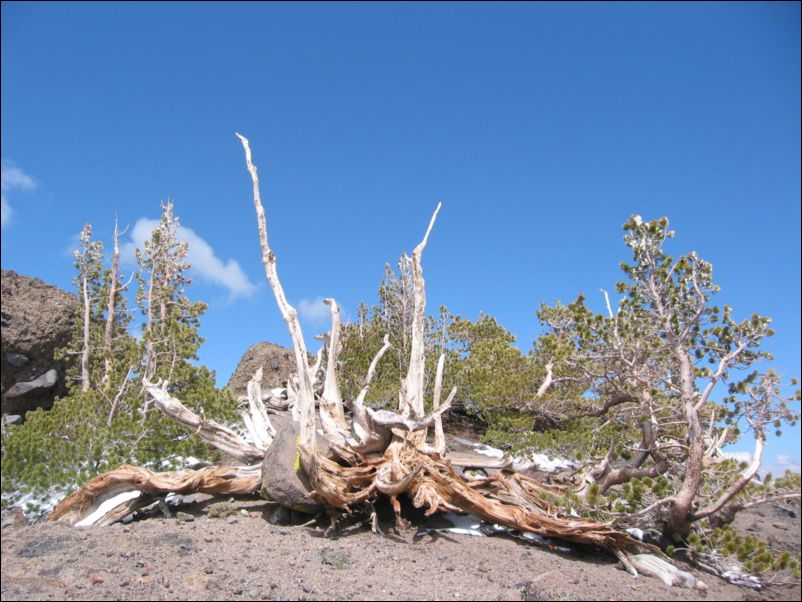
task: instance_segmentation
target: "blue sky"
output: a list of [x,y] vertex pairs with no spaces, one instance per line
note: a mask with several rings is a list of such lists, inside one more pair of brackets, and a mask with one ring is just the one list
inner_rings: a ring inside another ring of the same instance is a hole
[[[800,373],[800,11],[799,3],[587,4],[474,4],[2,3],[2,134],[3,190],[2,266],[68,288],[72,274],[69,250],[85,221],[108,243],[116,211],[133,244],[159,214],[159,201],[172,197],[195,256],[194,296],[211,304],[201,330],[207,341],[199,354],[224,385],[246,347],[260,340],[289,342],[263,275],[248,176],[235,130],[249,137],[261,175],[272,243],[288,297],[304,309],[307,336],[326,327],[319,317],[319,297],[335,296],[348,315],[362,298],[372,302],[385,265],[416,245],[438,200],[444,205],[423,260],[430,303],[474,320],[481,310],[497,317],[527,350],[539,331],[534,311],[541,302],[568,301],[583,291],[598,311],[604,308],[599,288],[614,290],[620,262],[629,259],[620,225],[634,212],[648,219],[668,215],[678,234],[668,250],[676,254],[694,250],[714,264],[720,303],[731,303],[738,318],[756,312],[772,316],[778,334],[765,346],[778,358],[774,364],[788,378]],[[769,447],[769,461],[799,465],[799,427]]]

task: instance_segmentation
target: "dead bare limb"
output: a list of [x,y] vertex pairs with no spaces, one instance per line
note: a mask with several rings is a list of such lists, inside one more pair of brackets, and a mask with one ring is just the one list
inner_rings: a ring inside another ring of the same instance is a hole
[[[260,466],[217,466],[185,471],[156,473],[147,469],[123,464],[115,470],[97,477],[60,503],[47,520],[83,526],[108,522],[106,515],[122,504],[127,504],[126,513],[133,511],[130,501],[136,497],[133,493],[140,492],[151,494],[176,493],[212,493],[243,494],[258,490],[260,483]],[[111,507],[103,508],[105,502],[112,502]]]
[[263,450],[267,449],[272,442],[276,432],[270,420],[262,398],[261,382],[263,371],[261,366],[247,384],[247,406],[241,408],[240,413],[244,423],[257,447]]
[[261,199],[257,169],[252,162],[250,146],[247,138],[237,133],[245,152],[247,168],[252,178],[254,201],[257,218],[263,262],[266,275],[290,334],[295,357],[298,380],[298,385],[296,405],[300,418],[301,431],[299,445],[304,454],[308,456],[316,453],[315,425],[314,378],[308,363],[308,356],[296,310],[289,304],[278,276],[276,261],[276,257],[269,245],[266,219]]
[[216,448],[244,463],[260,462],[264,456],[264,451],[245,442],[232,430],[213,421],[203,419],[167,392],[165,385],[161,383],[153,384],[145,380],[143,384],[156,406],[169,417],[180,423],[207,441]]

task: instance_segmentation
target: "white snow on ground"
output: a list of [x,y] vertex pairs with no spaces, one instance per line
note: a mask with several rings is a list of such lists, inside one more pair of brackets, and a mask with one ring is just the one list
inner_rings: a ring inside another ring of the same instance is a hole
[[199,459],[193,456],[184,457],[182,456],[173,456],[164,459],[157,465],[146,465],[146,467],[156,471],[173,470],[196,469],[212,465],[207,461]]
[[76,527],[91,526],[97,521],[110,511],[119,505],[128,501],[139,497],[141,493],[137,490],[132,491],[127,491],[110,498],[104,502],[91,514],[82,520],[75,524]]
[[448,512],[437,516],[446,519],[453,525],[449,527],[420,529],[416,534],[416,538],[434,532],[446,532],[461,535],[484,537],[497,534],[507,534],[511,536],[526,540],[540,546],[547,546],[560,552],[569,553],[573,550],[569,547],[557,545],[555,541],[530,532],[521,532],[496,524],[491,524],[474,515],[469,514],[465,515]]
[[757,590],[762,589],[765,585],[760,578],[745,571],[739,562],[732,558],[726,558],[717,551],[713,550],[708,556],[711,564],[721,570],[720,576],[727,581],[733,584]]
[[419,529],[415,537],[419,537],[432,532],[446,532],[464,535],[483,537],[487,535],[481,530],[483,520],[472,514],[462,515],[451,512],[446,512],[438,515],[438,518],[443,518],[447,520],[451,523],[452,527],[432,528]]
[[628,534],[636,539],[643,541],[645,533],[642,529],[636,528],[629,528],[625,530]]
[[[556,456],[550,456],[539,453],[532,453],[527,456],[517,456],[513,457],[513,468],[519,470],[530,468],[535,468],[547,472],[554,472],[558,470],[574,468],[577,464],[569,459]],[[500,459],[505,456],[505,452],[499,449],[483,444],[473,443],[473,448],[477,453],[491,457]],[[460,440],[461,443],[466,440]]]
[[4,503],[8,503],[11,507],[18,507],[22,510],[26,520],[34,520],[51,513],[62,499],[70,493],[69,487],[52,487],[43,495],[35,495],[31,493],[27,493],[22,495],[4,495],[3,498]]
[[532,453],[529,457],[536,465],[538,469],[548,472],[553,472],[560,469],[566,469],[575,467],[575,463],[568,459],[555,456],[556,457],[550,457],[544,454]]
[[505,455],[503,451],[483,444],[474,444],[474,450],[479,454],[500,459]]
[[529,532],[525,532],[521,534],[522,538],[532,541],[540,545],[545,545],[549,542],[547,539],[537,534]]
[[475,536],[486,536],[481,530],[482,520],[474,515],[461,515],[451,512],[441,515],[454,525],[450,528],[438,529],[438,531],[445,531],[457,534]]

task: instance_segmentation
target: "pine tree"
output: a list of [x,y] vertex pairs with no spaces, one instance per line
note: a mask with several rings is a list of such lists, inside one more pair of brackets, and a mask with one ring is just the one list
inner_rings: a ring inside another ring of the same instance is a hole
[[[366,399],[367,404],[386,408],[394,406],[397,401],[399,381],[408,370],[410,358],[410,337],[413,307],[412,293],[413,287],[410,257],[403,255],[399,259],[397,272],[387,263],[377,294],[379,304],[369,307],[364,301],[360,303],[357,312],[357,322],[344,324],[342,328],[342,349],[339,356],[341,384],[344,397],[355,397],[364,384],[364,379],[371,361],[383,344],[386,334],[392,346],[381,362]],[[429,315],[425,329],[426,361],[426,383],[427,399],[431,399],[436,364],[440,353],[446,352],[448,364],[456,357],[448,349],[450,343],[449,326],[454,318],[445,307],[441,307],[437,318]],[[450,380],[450,370],[446,370],[446,381],[444,386],[448,391]]]
[[90,355],[94,353],[99,344],[99,333],[97,329],[98,317],[102,314],[101,299],[103,284],[103,246],[101,242],[92,240],[92,224],[85,224],[80,235],[80,248],[74,251],[76,274],[73,281],[76,286],[82,307],[82,319],[79,325],[80,331],[74,339],[77,348],[72,351],[80,355],[80,380],[82,392],[87,392],[91,386],[90,367]]
[[63,494],[99,474],[113,469],[122,463],[133,463],[161,469],[176,467],[186,456],[213,460],[218,454],[198,438],[188,437],[182,428],[150,408],[141,385],[143,378],[170,380],[172,390],[181,395],[190,407],[222,422],[236,420],[235,408],[229,392],[216,389],[213,372],[192,363],[203,340],[196,331],[206,304],[189,301],[185,291],[191,281],[187,274],[187,244],[178,238],[180,225],[173,213],[172,203],[166,203],[160,223],[138,256],[139,261],[137,307],[143,317],[141,342],[128,333],[131,317],[117,264],[119,232],[115,226],[115,252],[109,269],[103,269],[102,243],[93,240],[90,224],[82,229],[80,250],[76,251],[76,283],[84,308],[84,319],[77,325],[72,341],[62,354],[80,357],[78,381],[66,397],[57,400],[50,411],[28,412],[24,425],[8,428],[3,436],[2,481],[3,504],[30,500],[31,510],[46,509],[43,499]]
[[[798,416],[787,405],[800,396],[783,397],[776,374],[754,370],[758,361],[771,358],[759,345],[772,334],[769,318],[755,314],[743,321],[735,321],[732,309],[711,304],[719,288],[714,282],[712,265],[691,252],[674,260],[663,247],[674,235],[667,218],[647,222],[634,215],[624,226],[626,243],[632,252],[632,261],[621,265],[629,280],[617,284],[617,290],[623,297],[615,313],[608,301],[607,316],[589,310],[582,295],[569,305],[542,306],[539,316],[549,329],[538,342],[539,352],[553,355],[556,365],[569,366],[577,389],[565,399],[564,412],[576,420],[576,441],[599,455],[588,463],[588,476],[611,501],[621,495],[631,511],[652,504],[654,512],[661,513],[667,534],[687,536],[695,523],[727,514],[752,493],[761,498],[785,495],[755,485],[767,428],[795,422]],[[738,463],[724,459],[720,448],[738,438],[745,423],[756,439],[752,464],[738,469]]]
[[145,318],[142,330],[145,353],[143,375],[150,380],[161,378],[175,382],[177,364],[180,358],[197,359],[196,352],[204,340],[198,335],[199,317],[206,309],[205,303],[188,301],[185,290],[192,280],[185,274],[190,267],[187,262],[188,244],[179,239],[180,221],[173,215],[173,203],[169,201],[161,206],[163,211],[159,226],[153,232],[150,240],[146,241],[143,250],[136,249],[139,266],[137,302]]

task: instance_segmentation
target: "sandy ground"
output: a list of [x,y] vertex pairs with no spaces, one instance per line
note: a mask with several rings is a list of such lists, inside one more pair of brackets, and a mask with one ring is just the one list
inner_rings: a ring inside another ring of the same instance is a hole
[[[532,600],[800,600],[800,585],[756,591],[731,585],[711,575],[688,569],[708,585],[707,592],[667,587],[654,577],[633,578],[617,566],[616,560],[593,550],[556,551],[506,536],[474,537],[437,532],[416,537],[416,528],[396,531],[389,525],[386,537],[375,535],[359,522],[341,526],[335,539],[324,537],[322,526],[278,526],[267,521],[273,508],[256,499],[238,499],[227,517],[211,518],[209,501],[183,507],[189,516],[170,518],[159,516],[103,528],[78,529],[51,523],[24,525],[14,514],[5,514],[2,525],[2,600],[64,599],[69,600],[321,600],[325,599]],[[764,508],[740,519],[740,526],[773,542],[799,551],[799,518],[775,508]]]

